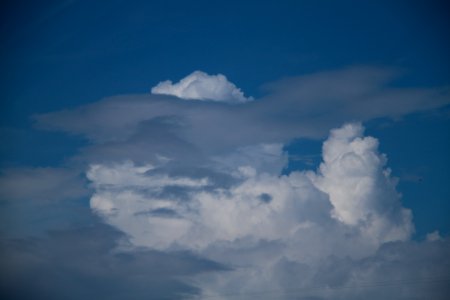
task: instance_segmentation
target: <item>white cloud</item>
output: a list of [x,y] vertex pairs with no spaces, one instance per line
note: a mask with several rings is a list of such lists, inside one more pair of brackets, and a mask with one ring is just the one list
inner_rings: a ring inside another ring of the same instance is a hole
[[150,90],[154,94],[173,95],[182,99],[197,100],[209,100],[233,103],[242,103],[252,100],[252,97],[246,98],[243,93],[243,92],[232,83],[222,74],[210,75],[201,71],[195,71],[181,80],[177,83],[173,83],[169,80],[161,82]]
[[265,300],[278,299],[351,300],[366,299],[370,300],[387,299],[397,299],[401,300],[414,299],[447,299],[450,292],[448,285],[448,276],[450,240],[443,241],[419,243],[411,242],[397,242],[383,244],[372,256],[361,259],[354,259],[346,257],[324,256],[322,260],[313,264],[277,256],[284,249],[275,244],[255,244],[239,250],[224,247],[222,252],[228,254],[235,262],[240,258],[247,261],[236,266],[233,272],[200,275],[195,282],[202,288],[202,295],[193,299],[251,299],[256,298]]
[[318,175],[312,175],[315,185],[322,191],[329,195],[329,199],[333,205],[333,216],[345,224],[360,226],[368,236],[376,236],[376,241],[404,240],[409,238],[413,230],[411,211],[400,207],[399,196],[395,189],[396,181],[390,177],[390,170],[384,168],[386,161],[386,156],[378,153],[378,141],[371,137],[363,137],[363,127],[359,124],[347,124],[341,128],[332,130],[329,139],[323,144],[323,162],[320,166],[320,171]]
[[259,144],[256,145],[241,147],[228,154],[215,156],[212,159],[213,162],[210,168],[217,168],[224,172],[225,172],[235,175],[245,175],[245,169],[251,174],[255,172],[262,173],[266,173],[274,175],[279,175],[288,162],[288,155],[283,150],[283,144]]
[[[368,294],[352,290],[343,296],[331,288],[357,284],[358,277],[369,282],[383,279],[386,273],[393,280],[409,275],[415,269],[427,269],[418,276],[432,276],[440,266],[431,259],[434,253],[444,253],[449,243],[437,234],[430,234],[427,242],[414,244],[408,241],[414,229],[410,211],[402,207],[395,180],[386,166],[387,158],[378,152],[378,140],[364,136],[361,124],[350,124],[332,131],[323,148],[323,162],[317,171],[300,171],[280,176],[287,159],[282,146],[295,138],[323,138],[330,129],[348,120],[368,120],[380,117],[394,117],[440,107],[449,103],[448,91],[440,88],[418,89],[389,87],[393,71],[375,68],[353,68],[287,79],[270,85],[266,96],[245,105],[208,104],[201,101],[184,102],[157,95],[142,95],[114,97],[72,110],[37,116],[40,126],[85,135],[93,142],[78,158],[90,165],[88,176],[95,191],[91,199],[91,208],[107,222],[126,233],[134,245],[167,251],[175,249],[187,250],[230,266],[233,271],[197,279],[204,294],[210,294],[219,299],[229,291],[250,292],[269,290],[288,291],[293,288],[310,288],[321,284],[327,287],[311,299],[399,299],[412,297],[417,289],[402,288],[395,292]],[[164,82],[153,89],[188,99],[221,101],[239,103],[247,100],[240,91],[223,77],[194,73],[178,83]]]
[[265,143],[278,143],[285,144],[296,138],[324,138],[331,129],[351,120],[365,121],[380,117],[397,118],[415,112],[419,112],[438,108],[450,104],[449,90],[444,87],[424,88],[417,89],[408,87],[393,88],[389,85],[395,72],[389,69],[360,67],[290,78],[270,84],[266,95],[256,101],[252,101],[244,105],[205,105],[204,101],[189,101],[189,106],[185,102],[154,94],[117,96],[73,109],[39,115],[35,117],[38,127],[53,130],[58,130],[85,136],[96,144],[89,149],[98,157],[109,158],[115,154],[115,160],[139,156],[152,155],[157,147],[157,153],[174,158],[174,151],[181,155],[188,150],[197,149],[206,155],[222,153],[231,149]]
[[[203,256],[234,267],[235,271],[206,278],[197,278],[197,283],[207,295],[218,295],[231,289],[242,292],[260,290],[267,288],[285,288],[281,280],[286,274],[286,264],[295,268],[296,279],[306,275],[308,285],[314,284],[314,274],[330,272],[334,265],[323,265],[334,257],[350,268],[355,267],[347,259],[357,262],[373,256],[387,242],[408,240],[413,231],[410,211],[402,207],[399,194],[395,190],[395,181],[385,168],[386,157],[378,152],[378,142],[375,138],[363,136],[363,127],[359,124],[347,124],[341,128],[333,130],[323,146],[323,163],[317,172],[294,172],[280,177],[280,162],[286,162],[281,145],[271,145],[265,144],[237,150],[234,154],[214,158],[212,167],[220,169],[235,179],[235,184],[229,187],[204,179],[192,178],[192,183],[178,188],[178,194],[163,193],[171,185],[182,185],[178,180],[187,182],[187,178],[176,178],[171,175],[160,175],[148,165],[137,166],[129,162],[107,166],[97,165],[91,167],[88,176],[97,190],[91,199],[91,207],[109,223],[128,234],[135,245],[161,250],[180,249],[193,251]],[[250,155],[253,150],[257,159]]]
[[94,184],[96,189],[122,189],[136,189],[140,188],[160,190],[167,186],[198,187],[203,187],[208,185],[208,178],[194,179],[183,177],[171,177],[167,175],[153,175],[149,176],[145,174],[155,168],[149,164],[141,166],[135,166],[133,162],[129,161],[125,161],[125,162],[109,166],[97,164],[92,164],[87,172],[87,178],[91,180]]
[[[212,161],[213,167],[229,174],[239,182],[226,190],[216,183],[214,189],[203,189],[209,182],[207,178],[194,179],[150,172],[154,167],[149,165],[137,166],[130,162],[106,166],[93,164],[87,174],[97,191],[91,201],[92,208],[103,213],[107,221],[124,230],[130,226],[139,230],[127,232],[140,244],[158,249],[174,246],[190,249],[204,249],[218,242],[231,241],[242,238],[273,240],[295,240],[298,233],[316,227],[323,229],[324,224],[337,222],[349,230],[357,229],[367,242],[371,252],[382,243],[387,241],[408,239],[413,230],[410,211],[401,207],[399,194],[395,190],[395,182],[385,167],[386,157],[378,153],[378,141],[371,137],[363,137],[363,127],[358,124],[350,124],[332,131],[323,148],[324,161],[318,173],[308,172],[294,172],[289,175],[279,176],[286,158],[280,145],[262,145],[244,148],[224,157],[217,157]],[[180,186],[188,201],[179,201],[179,195],[167,198],[160,193],[169,186]],[[145,214],[141,212],[154,212],[160,210],[172,211],[171,218],[162,218],[156,214]],[[148,226],[166,238],[164,243],[147,234]]]
[[[218,243],[229,242],[244,238],[286,241],[295,237],[301,230],[316,226],[322,226],[323,218],[329,218],[330,205],[325,195],[315,188],[305,174],[297,173],[280,177],[266,173],[258,174],[251,166],[238,168],[234,174],[241,172],[243,181],[230,189],[218,188],[212,191],[200,189],[188,189],[184,195],[188,200],[175,197],[163,197],[148,190],[144,192],[134,184],[124,185],[108,185],[98,189],[91,199],[91,207],[102,215],[106,221],[129,234],[136,245],[159,249],[180,248],[198,251],[202,251]],[[148,188],[154,189],[152,174],[144,179],[149,183]],[[91,180],[105,181],[100,177],[90,176]],[[157,213],[161,211],[170,211],[170,215]],[[174,178],[168,178],[167,182],[173,182]]]

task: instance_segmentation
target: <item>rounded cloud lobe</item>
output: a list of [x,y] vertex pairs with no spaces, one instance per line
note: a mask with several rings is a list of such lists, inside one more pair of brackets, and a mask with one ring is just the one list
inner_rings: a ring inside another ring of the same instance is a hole
[[194,72],[182,79],[177,83],[173,83],[169,80],[161,82],[151,89],[152,94],[172,95],[182,99],[193,100],[207,100],[234,103],[242,103],[252,100],[251,96],[248,98],[244,96],[243,92],[232,83],[222,74],[210,75],[201,71],[194,71]]

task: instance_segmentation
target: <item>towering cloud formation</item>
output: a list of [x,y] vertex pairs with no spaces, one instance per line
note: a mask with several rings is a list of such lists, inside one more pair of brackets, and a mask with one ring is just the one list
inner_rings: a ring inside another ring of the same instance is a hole
[[333,217],[345,224],[361,227],[367,237],[372,237],[379,242],[408,239],[412,231],[411,212],[400,207],[399,196],[395,189],[396,181],[391,178],[389,169],[384,169],[386,162],[386,157],[377,153],[378,141],[371,137],[363,137],[363,127],[359,124],[347,124],[341,128],[332,130],[329,138],[323,145],[323,158],[324,162],[320,165],[319,176],[314,176],[314,183],[322,191],[328,194],[333,207]]
[[152,94],[158,94],[173,95],[183,99],[198,100],[205,100],[220,101],[234,103],[240,103],[252,100],[252,98],[246,98],[241,90],[234,85],[233,83],[229,82],[225,76],[221,74],[213,75],[209,75],[201,71],[195,71],[178,82],[174,84],[169,80],[161,82],[151,89]]

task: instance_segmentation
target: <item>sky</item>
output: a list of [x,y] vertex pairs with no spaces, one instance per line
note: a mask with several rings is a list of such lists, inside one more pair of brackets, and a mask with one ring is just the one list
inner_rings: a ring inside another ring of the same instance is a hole
[[450,186],[450,113],[449,8],[446,1],[251,1],[25,1],[2,1],[0,24],[1,109],[0,130],[0,295],[2,299],[412,299],[447,299],[450,294]]

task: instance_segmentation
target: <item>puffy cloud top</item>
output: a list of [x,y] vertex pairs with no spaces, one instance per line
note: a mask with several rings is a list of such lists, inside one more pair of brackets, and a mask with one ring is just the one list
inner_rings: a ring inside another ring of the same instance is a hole
[[352,123],[331,131],[330,136],[323,146],[323,162],[320,166],[319,176],[313,176],[315,185],[322,191],[329,195],[330,200],[334,207],[333,216],[345,224],[361,226],[360,230],[367,236],[372,236],[378,241],[403,240],[409,238],[413,230],[410,211],[400,207],[399,201],[400,195],[395,191],[396,179],[390,176],[390,169],[384,168],[387,160],[385,155],[378,152],[378,140],[369,136],[363,137],[364,128],[358,123]]
[[196,100],[209,100],[233,103],[244,103],[253,99],[250,97],[245,97],[242,91],[232,83],[222,74],[210,75],[201,71],[195,71],[181,80],[177,83],[173,83],[169,80],[161,82],[151,89],[152,94],[156,94],[173,95],[183,99]]

